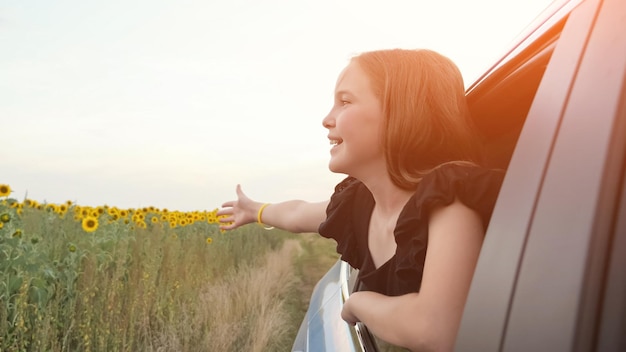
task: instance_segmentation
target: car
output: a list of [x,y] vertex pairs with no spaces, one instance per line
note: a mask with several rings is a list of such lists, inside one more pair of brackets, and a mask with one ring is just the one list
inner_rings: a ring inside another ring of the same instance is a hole
[[[472,114],[484,138],[493,167],[505,169],[506,173],[485,237],[466,303],[455,345],[455,351],[626,351],[626,0],[556,0],[531,23],[509,50],[465,91]],[[291,351],[379,351],[377,340],[364,325],[350,326],[340,319],[342,304],[356,288],[352,287],[357,271],[339,260],[318,283]]]

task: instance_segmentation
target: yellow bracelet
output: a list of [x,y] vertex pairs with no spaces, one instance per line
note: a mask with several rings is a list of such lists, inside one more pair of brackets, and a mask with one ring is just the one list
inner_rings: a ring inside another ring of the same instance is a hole
[[266,206],[267,207],[271,203],[264,203],[259,209],[257,216],[257,221],[259,224],[263,224],[262,219],[262,213]]
[[262,216],[263,210],[271,203],[264,203],[260,208],[257,215],[257,223],[262,226],[267,230],[270,230],[274,228],[273,226],[269,227],[266,227],[262,221]]

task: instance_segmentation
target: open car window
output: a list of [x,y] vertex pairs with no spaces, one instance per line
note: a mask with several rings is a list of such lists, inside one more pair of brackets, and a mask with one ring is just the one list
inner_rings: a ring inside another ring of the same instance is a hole
[[473,119],[483,138],[488,166],[496,168],[506,169],[542,78],[550,59],[566,20],[565,18],[548,31],[537,41],[528,46],[519,56],[514,58],[483,79],[480,85],[471,88],[467,93],[468,102]]

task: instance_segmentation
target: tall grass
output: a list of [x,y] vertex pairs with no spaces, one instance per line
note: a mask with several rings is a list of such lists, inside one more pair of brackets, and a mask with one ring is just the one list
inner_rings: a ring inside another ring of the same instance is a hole
[[[302,298],[311,295],[296,288],[305,286],[310,287],[324,272],[316,272],[314,279],[302,277],[303,258],[311,258],[313,248],[307,238],[275,230],[267,231],[253,224],[222,234],[214,223],[200,222],[177,228],[149,223],[144,230],[119,221],[102,223],[94,233],[83,232],[80,223],[69,217],[61,217],[53,212],[37,209],[24,209],[19,217],[12,208],[0,205],[0,214],[9,214],[11,218],[0,230],[0,351],[284,351],[289,349],[303,314]],[[332,245],[322,241],[322,246],[314,249],[314,253],[332,253]],[[330,254],[328,262],[337,258]]]

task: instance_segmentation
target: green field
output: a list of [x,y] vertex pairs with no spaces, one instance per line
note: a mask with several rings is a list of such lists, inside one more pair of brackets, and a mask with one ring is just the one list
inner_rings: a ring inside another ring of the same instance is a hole
[[278,230],[269,231],[253,224],[228,232],[221,232],[216,225],[215,211],[182,213],[151,208],[123,210],[106,206],[91,208],[70,204],[42,204],[29,200],[21,202],[5,197],[0,204],[0,351],[289,351],[305,312],[313,286],[337,258],[334,242],[313,234],[296,235]]

